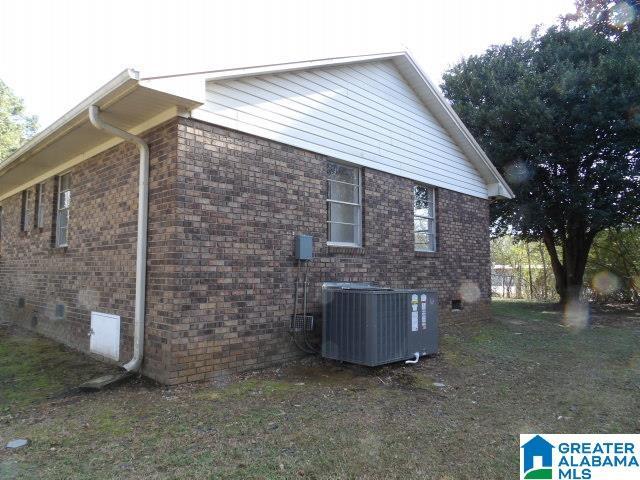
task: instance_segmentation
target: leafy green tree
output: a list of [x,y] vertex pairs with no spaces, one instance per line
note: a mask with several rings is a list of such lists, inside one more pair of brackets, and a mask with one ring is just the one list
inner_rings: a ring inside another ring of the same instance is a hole
[[575,0],[576,12],[562,17],[562,25],[567,26],[574,24],[592,27],[597,31],[613,37],[623,35],[627,32],[636,31],[640,30],[640,0]]
[[16,97],[6,84],[0,80],[0,159],[5,158],[18,148],[25,140],[33,136],[37,129],[37,117],[26,115],[22,99]]
[[606,230],[598,234],[590,254],[585,277],[594,295],[598,298],[605,300],[631,301],[636,303],[640,302],[640,227],[633,227],[623,226],[619,228]]
[[613,38],[588,27],[551,27],[544,35],[535,31],[529,40],[514,40],[511,44],[491,47],[484,54],[463,60],[444,75],[443,91],[457,112],[513,188],[516,199],[492,204],[495,231],[499,234],[510,233],[525,241],[543,241],[549,254],[557,291],[563,304],[577,300],[581,292],[585,268],[592,243],[598,232],[624,224],[637,224],[640,219],[640,58],[640,34],[633,32]]
[[549,259],[541,242],[526,242],[515,239],[509,234],[491,239],[491,253],[492,267],[495,272],[491,279],[497,282],[495,286],[501,286],[499,282],[503,281],[506,287],[512,287],[513,291],[509,291],[507,296],[515,296],[515,298],[524,298],[547,301],[556,297],[552,294],[553,288],[552,279],[548,269]]

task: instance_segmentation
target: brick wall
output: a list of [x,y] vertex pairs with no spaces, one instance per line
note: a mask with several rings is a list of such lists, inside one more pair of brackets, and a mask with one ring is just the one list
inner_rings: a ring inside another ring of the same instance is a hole
[[[425,287],[438,291],[441,322],[482,320],[489,316],[490,281],[487,201],[442,189],[437,190],[438,253],[416,253],[413,249],[413,181],[363,168],[363,248],[338,248],[326,246],[326,157],[267,140],[180,117],[145,134],[151,151],[147,301],[144,374],[169,384],[200,380],[281,362],[299,355],[288,334],[296,269],[292,246],[295,234],[302,233],[314,236],[316,258],[310,265],[309,312],[320,313],[320,284],[325,281],[367,281],[393,287]],[[3,228],[0,246],[0,314],[86,352],[89,348],[90,311],[97,310],[122,316],[121,362],[131,357],[135,286],[135,250],[137,211],[138,152],[134,145],[121,144],[73,168],[68,249],[51,247],[54,211],[54,178],[45,182],[45,226],[20,233],[20,194],[3,201]],[[462,312],[451,312],[451,299],[467,299]],[[61,303],[66,306],[63,320],[55,317],[55,305]],[[18,308],[19,297],[25,298],[25,308]]]
[[[132,354],[133,318],[134,313],[138,175],[139,162],[138,149],[130,144],[120,144],[70,169],[72,189],[68,248],[54,248],[53,241],[56,178],[44,181],[44,228],[36,229],[31,222],[27,233],[20,230],[21,193],[3,201],[2,236],[0,247],[0,315],[83,351],[89,351],[90,311],[98,311],[121,315],[120,361],[127,361]],[[169,342],[175,316],[172,300],[173,280],[171,229],[175,216],[175,202],[177,135],[177,121],[173,120],[145,134],[145,138],[150,144],[150,187],[146,354],[145,372],[163,382],[170,367]],[[55,311],[58,304],[65,305],[64,317],[58,318]],[[21,297],[26,301],[22,309],[17,305]],[[33,200],[29,217],[33,220]]]
[[[182,265],[179,293],[182,316],[172,347],[176,357],[175,371],[170,374],[172,383],[202,379],[280,362],[298,354],[287,333],[293,302],[293,288],[296,271],[293,249],[294,234],[302,233],[314,236],[316,258],[310,265],[310,312],[320,312],[320,284],[325,281],[369,281],[392,287],[424,287],[437,290],[442,323],[487,319],[490,294],[489,222],[488,201],[442,189],[437,190],[438,253],[415,253],[413,246],[413,181],[369,169],[363,169],[363,248],[339,248],[326,246],[326,157],[267,140],[192,120],[181,119],[178,128],[178,217],[183,219],[177,233],[180,238]],[[451,312],[451,299],[467,299],[461,312]]]

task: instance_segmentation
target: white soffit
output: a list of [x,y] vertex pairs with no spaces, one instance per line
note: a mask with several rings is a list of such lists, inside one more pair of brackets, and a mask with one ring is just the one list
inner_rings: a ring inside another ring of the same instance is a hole
[[125,70],[58,120],[38,134],[13,154],[0,162],[0,200],[9,197],[19,191],[73,166],[122,141],[95,128],[89,122],[87,110],[90,105],[97,105],[102,109],[105,120],[135,134],[140,133],[181,113],[191,110],[202,104],[196,100],[141,86],[136,72],[132,70]]

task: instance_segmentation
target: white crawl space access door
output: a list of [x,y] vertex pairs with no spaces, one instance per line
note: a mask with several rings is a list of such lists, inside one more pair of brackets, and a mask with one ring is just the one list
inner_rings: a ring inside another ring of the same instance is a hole
[[114,360],[119,360],[120,334],[120,316],[105,313],[95,312],[91,312],[90,348],[91,352],[110,358]]

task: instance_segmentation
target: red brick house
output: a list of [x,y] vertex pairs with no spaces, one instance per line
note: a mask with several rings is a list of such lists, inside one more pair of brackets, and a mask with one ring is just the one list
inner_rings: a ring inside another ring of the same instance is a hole
[[490,299],[489,203],[492,198],[511,198],[512,192],[451,108],[407,53],[402,52],[139,79],[135,71],[125,71],[0,163],[0,317],[23,325],[80,350],[97,353],[170,385],[278,363],[298,354],[288,334],[296,269],[293,244],[296,233],[314,237],[314,259],[310,264],[310,312],[320,312],[320,284],[326,281],[366,281],[394,287],[427,288],[437,290],[441,323],[487,318]]

